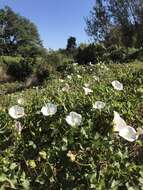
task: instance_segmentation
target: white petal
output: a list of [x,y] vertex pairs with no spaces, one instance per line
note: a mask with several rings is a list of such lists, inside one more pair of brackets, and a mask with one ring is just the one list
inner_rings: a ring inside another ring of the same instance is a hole
[[81,79],[83,77],[81,75],[77,75],[77,78]]
[[72,79],[72,76],[71,75],[67,75],[68,80],[69,79]]
[[70,90],[70,86],[66,83],[64,87],[63,86],[62,91],[67,92]]
[[79,114],[75,112],[70,112],[70,113],[66,118],[67,123],[72,126],[79,126],[80,125],[82,120],[82,116]]
[[24,103],[24,99],[23,98],[19,98],[17,101],[19,105],[20,104],[23,105]]
[[101,101],[96,101],[94,105],[93,103],[93,108],[95,109],[99,109],[99,110],[104,108],[105,107],[105,103]]
[[66,118],[66,122],[70,125],[72,126],[73,124],[72,120],[70,115],[69,114]]
[[98,78],[100,77],[95,76],[92,77],[97,81],[101,80]]
[[57,111],[57,106],[55,104],[49,103],[47,104],[46,105],[42,107],[41,111],[44,116],[54,115]]
[[20,122],[16,121],[15,126],[19,134],[20,134],[22,130],[22,126]]
[[119,131],[125,127],[126,127],[127,124],[126,123],[120,116],[118,112],[114,111],[114,117],[113,121],[114,125],[114,131]]
[[9,109],[9,114],[12,118],[17,119],[23,117],[25,115],[24,110],[24,108],[17,105],[13,106]]
[[136,131],[133,127],[127,126],[123,128],[119,131],[119,136],[120,136],[127,140],[128,141],[132,142],[136,140],[137,140],[138,136],[137,132]]
[[84,85],[87,89],[90,85],[89,83],[84,83]]
[[91,89],[83,87],[84,91],[85,91],[85,95],[87,95],[93,92]]
[[112,81],[112,85],[114,88],[115,89],[120,91],[123,90],[123,84],[116,80],[114,81]]

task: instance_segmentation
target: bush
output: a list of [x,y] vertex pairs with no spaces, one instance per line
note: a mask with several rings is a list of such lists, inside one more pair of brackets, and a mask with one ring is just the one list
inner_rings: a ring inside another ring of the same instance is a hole
[[14,80],[20,81],[24,81],[26,78],[27,77],[32,73],[32,66],[31,64],[30,59],[23,59],[22,61],[21,59],[19,63],[15,62],[13,62],[9,64],[8,63],[7,74],[11,76],[12,76]]
[[117,63],[121,63],[125,61],[126,53],[125,49],[123,48],[117,48],[116,46],[112,46],[107,49],[108,54],[107,58],[108,56],[108,59],[112,61]]
[[104,61],[104,55],[106,52],[106,50],[104,46],[100,44],[95,44],[97,45],[91,44],[90,45],[86,47],[83,49],[79,48],[78,51],[76,58],[76,61],[80,64],[86,64],[90,62],[92,62],[94,64],[98,63],[100,61]]
[[140,50],[133,51],[126,56],[126,60],[127,62],[132,61],[138,60],[143,61],[143,50],[142,49]]
[[35,73],[35,77],[36,76],[39,83],[42,83],[45,79],[49,77],[50,75],[48,68],[44,65],[39,65],[39,68],[38,66]]

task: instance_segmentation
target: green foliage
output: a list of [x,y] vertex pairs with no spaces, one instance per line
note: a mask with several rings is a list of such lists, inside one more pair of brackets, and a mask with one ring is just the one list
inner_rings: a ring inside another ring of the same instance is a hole
[[[64,77],[62,82],[56,74],[54,79],[47,81],[45,86],[15,93],[7,95],[1,95],[0,100],[0,145],[1,149],[0,160],[0,186],[4,188],[10,188],[30,190],[49,189],[97,189],[101,190],[108,189],[116,190],[125,189],[142,189],[143,185],[143,169],[142,164],[143,160],[142,151],[143,145],[142,140],[142,136],[135,142],[127,142],[112,131],[113,123],[112,124],[114,110],[118,111],[129,125],[136,127],[143,127],[142,108],[141,100],[143,84],[142,69],[142,63],[138,64],[129,64],[125,65],[121,64],[109,64],[108,68],[103,64],[89,66],[75,65],[70,78]],[[24,99],[23,105],[26,114],[23,118],[19,119],[23,128],[20,135],[15,127],[15,121],[8,115],[8,110],[11,106],[16,104],[19,97]],[[81,126],[75,127],[71,127],[66,123],[65,118],[72,110],[82,115],[83,118]],[[39,112],[42,106],[48,102],[53,102],[58,106],[58,110],[56,114],[52,116],[46,117]],[[124,91],[115,91],[111,85],[112,80],[116,79],[123,83],[124,87]],[[93,103],[98,100],[103,100],[106,104],[105,108],[100,111],[93,109]],[[83,89],[85,83],[88,83],[94,92],[86,96]],[[68,83],[70,89],[66,92],[61,89]],[[75,159],[67,156],[70,150]],[[99,80],[95,80],[94,76],[99,77]],[[80,73],[81,78],[77,78]]]
[[76,38],[74,37],[69,37],[67,41],[67,47],[66,48],[68,52],[69,50],[69,52],[75,49],[77,44],[76,43]]
[[100,61],[104,61],[104,58],[106,51],[105,47],[101,44],[90,44],[90,45],[86,47],[83,49],[82,50],[79,46],[78,51],[78,52],[76,56],[76,61],[80,64],[89,64],[87,63],[92,62],[94,64],[99,62]]
[[32,74],[32,66],[29,59],[23,59],[22,61],[21,59],[19,63],[10,63],[7,67],[7,74],[13,77],[15,81],[16,80],[23,81],[31,74]]
[[143,21],[142,17],[143,9],[142,4],[142,0],[135,0],[137,1],[129,0],[96,0],[95,4],[90,12],[90,16],[86,18],[86,22],[87,26],[86,30],[87,34],[93,38],[96,42],[105,42],[105,44],[112,45],[122,46],[127,48],[132,47],[138,48],[142,48],[143,40],[142,33],[143,29],[142,27]]
[[125,59],[127,54],[125,49],[120,47],[121,48],[117,48],[116,46],[112,46],[107,49],[108,55],[108,59],[114,62],[115,63],[116,62],[117,63],[121,63],[125,62]]
[[42,51],[42,46],[38,32],[36,26],[31,22],[27,19],[12,11],[12,9],[8,7],[4,7],[6,8],[0,9],[0,55],[19,55],[19,54],[23,56],[25,55],[27,56],[39,55],[39,52]]
[[128,62],[138,60],[143,61],[143,50],[141,49],[139,50],[134,50],[133,52],[129,52],[127,56],[126,57],[126,61]]
[[66,67],[74,61],[73,59],[69,57],[64,53],[63,53],[56,51],[58,52],[51,51],[53,52],[49,52],[47,56],[45,61],[47,62],[47,65],[51,65],[55,71],[63,72]]

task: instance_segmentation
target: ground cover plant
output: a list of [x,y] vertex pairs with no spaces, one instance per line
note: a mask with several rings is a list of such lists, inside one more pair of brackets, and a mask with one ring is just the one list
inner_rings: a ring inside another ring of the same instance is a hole
[[[49,189],[53,190],[64,189],[68,190],[89,189],[96,189],[100,190],[109,189],[117,190],[121,189],[126,190],[138,190],[143,189],[143,168],[142,164],[143,160],[143,137],[142,133],[143,123],[143,106],[142,102],[143,94],[143,78],[142,74],[143,68],[140,62],[133,64],[114,64],[105,65],[103,62],[96,65],[91,64],[87,66],[78,65],[77,63],[71,64],[71,73],[65,71],[63,75],[55,75],[52,79],[47,81],[41,86],[34,87],[15,92],[0,95],[0,181],[1,189],[29,189],[38,190]],[[123,129],[128,125],[133,128],[127,135],[114,131],[115,124],[120,127],[124,124]],[[115,112],[119,114],[118,119],[118,123],[115,122],[114,117]],[[140,135],[137,136],[138,128],[140,128]]]

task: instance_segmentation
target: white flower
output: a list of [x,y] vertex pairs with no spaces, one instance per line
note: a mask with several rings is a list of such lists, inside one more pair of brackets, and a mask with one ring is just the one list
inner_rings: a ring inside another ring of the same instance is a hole
[[141,128],[137,128],[137,132],[139,135],[143,135],[143,129]]
[[70,112],[70,114],[66,117],[66,121],[69,125],[74,127],[75,126],[79,126],[80,125],[82,120],[82,116],[79,114],[75,112]]
[[84,85],[87,89],[90,85],[89,83],[84,83]]
[[73,163],[76,159],[76,155],[74,154],[70,151],[68,151],[67,156],[67,158],[68,156]]
[[63,92],[68,92],[70,90],[70,86],[66,83],[64,87],[62,89]]
[[123,90],[123,84],[116,80],[114,80],[113,82],[112,80],[112,85],[114,88],[115,89],[120,91]]
[[77,63],[73,63],[73,66],[77,66],[79,64]]
[[22,98],[20,98],[17,100],[18,104],[23,105],[24,103],[24,99]]
[[104,108],[106,104],[104,102],[100,101],[96,101],[93,105],[94,110],[95,109],[99,109],[100,110]]
[[114,125],[114,131],[118,131],[119,132],[119,136],[120,136],[127,140],[128,141],[132,142],[136,140],[137,140],[139,135],[143,133],[142,132],[139,128],[137,132],[133,127],[127,125],[126,123],[115,110],[114,112],[114,117],[113,121]]
[[54,115],[57,111],[57,106],[55,104],[50,103],[46,104],[46,105],[42,107],[41,111],[44,116],[50,116]]
[[93,77],[94,79],[99,82],[100,79],[98,78],[100,77],[94,76]]
[[21,133],[22,129],[21,123],[18,121],[16,121],[15,126],[19,134]]
[[24,110],[24,108],[17,105],[13,106],[9,109],[9,114],[12,118],[17,119],[23,117],[25,115]]
[[64,80],[63,79],[59,79],[60,82],[64,82]]
[[136,140],[137,140],[139,135],[138,134],[134,128],[129,126],[127,126],[123,128],[119,131],[119,136],[120,136],[127,140],[128,141],[132,142]]
[[88,88],[84,87],[83,88],[85,92],[85,95],[87,95],[93,92],[94,91]]
[[81,75],[77,75],[77,78],[80,79],[83,77]]
[[100,67],[103,69],[105,68],[105,65],[103,64],[102,63]]
[[71,75],[67,75],[68,80],[69,79],[72,79],[72,76]]
[[93,62],[89,62],[90,67],[91,66],[93,66],[95,65],[91,63]]
[[118,112],[114,111],[114,117],[113,121],[114,127],[114,131],[119,131],[125,127],[127,126],[126,122],[121,118]]

